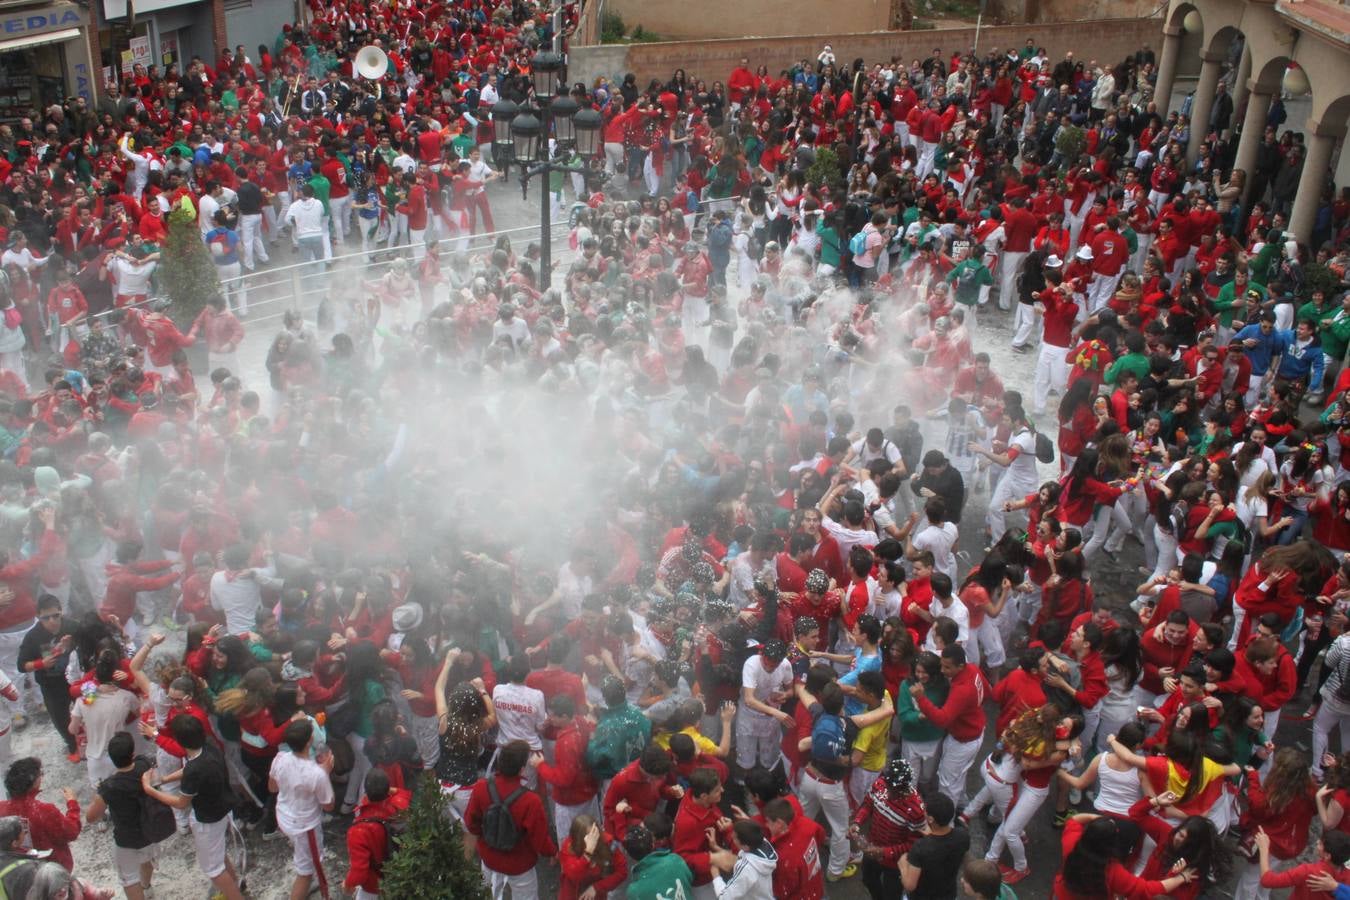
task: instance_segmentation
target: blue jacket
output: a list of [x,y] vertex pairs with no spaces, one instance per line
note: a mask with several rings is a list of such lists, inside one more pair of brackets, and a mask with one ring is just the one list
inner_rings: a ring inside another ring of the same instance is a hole
[[1277,373],[1282,378],[1293,380],[1308,379],[1308,391],[1314,393],[1320,392],[1324,376],[1325,358],[1319,341],[1315,338],[1306,346],[1300,348],[1293,331],[1279,332],[1287,337],[1287,347],[1281,356]]
[[729,263],[733,232],[730,223],[724,220],[711,226],[708,232],[708,253],[710,262],[715,266],[725,267]]
[[1268,372],[1273,361],[1284,353],[1292,338],[1292,333],[1288,331],[1272,330],[1270,334],[1263,334],[1258,323],[1245,326],[1232,339],[1236,341],[1255,340],[1256,346],[1243,350],[1252,366],[1252,376],[1259,378]]

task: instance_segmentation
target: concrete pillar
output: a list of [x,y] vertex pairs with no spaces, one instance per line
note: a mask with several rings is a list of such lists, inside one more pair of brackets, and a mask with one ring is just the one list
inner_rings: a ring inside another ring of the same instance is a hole
[[1201,146],[1207,138],[1210,116],[1223,61],[1223,54],[1210,51],[1201,54],[1202,66],[1192,105],[1192,115],[1190,121],[1190,137],[1186,154],[1186,159],[1188,166],[1196,161]]
[[1157,77],[1155,83],[1154,99],[1158,114],[1165,120],[1169,111],[1170,99],[1182,42],[1183,28],[1179,24],[1164,26],[1164,37],[1159,59]]
[[1248,86],[1249,93],[1247,105],[1234,163],[1234,168],[1241,169],[1247,174],[1244,184],[1243,203],[1247,201],[1253,178],[1257,152],[1263,137],[1266,117],[1273,99],[1273,93],[1259,83]]
[[1248,96],[1248,82],[1251,74],[1252,60],[1249,42],[1244,40],[1244,46],[1236,78],[1233,86],[1232,95],[1235,116],[1229,127],[1236,128],[1238,121],[1236,116],[1243,108],[1244,101]]
[[1307,154],[1289,221],[1289,229],[1299,241],[1307,242],[1310,238],[1315,216],[1327,177],[1329,161],[1337,139],[1344,135],[1344,128],[1339,135],[1324,130],[1321,123],[1309,120],[1306,137]]

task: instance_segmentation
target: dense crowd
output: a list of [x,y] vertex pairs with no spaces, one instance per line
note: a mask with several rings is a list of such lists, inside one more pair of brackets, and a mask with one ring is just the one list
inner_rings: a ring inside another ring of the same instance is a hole
[[[108,896],[70,875],[81,823],[111,824],[118,881],[130,900],[148,897],[161,842],[190,832],[201,872],[227,900],[246,896],[230,845],[280,834],[294,845],[292,899],[340,890],[325,870],[325,825],[342,825],[341,890],[377,897],[399,814],[429,772],[494,896],[537,897],[542,868],[565,900],[818,897],[858,875],[872,898],[1007,900],[1030,872],[1026,828],[1039,818],[1064,831],[1055,898],[1198,897],[1222,883],[1242,898],[1345,896],[1350,879],[1350,478],[1348,195],[1323,197],[1309,246],[1284,233],[1302,167],[1302,137],[1274,102],[1253,172],[1231,169],[1242,111],[1223,87],[1206,124],[1154,103],[1152,51],[1102,65],[1026,48],[870,64],[821,54],[776,74],[744,61],[722,81],[603,79],[568,90],[603,115],[603,150],[547,183],[557,211],[570,217],[573,258],[540,281],[536,246],[466,252],[468,235],[494,227],[486,186],[510,170],[493,152],[492,105],[529,99],[531,54],[576,20],[529,4],[321,4],[257,53],[134,72],[88,110],[78,98],[0,128],[0,220],[7,248],[0,352],[0,692],[3,702],[0,886],[10,897]],[[284,241],[318,266],[358,239],[370,270],[335,269],[314,324],[290,309],[258,373],[240,365],[249,273]],[[159,305],[167,215],[192,210],[221,281],[221,294],[189,323]],[[42,761],[10,758],[9,735],[39,708],[90,778],[86,805],[67,787],[64,810],[42,800]],[[391,61],[381,83],[354,76],[355,52],[374,43]],[[1014,386],[993,371],[1011,352],[1035,355],[1032,381]],[[1311,754],[1275,735],[1310,720]],[[1185,156],[1192,127],[1207,135],[1195,163]]]

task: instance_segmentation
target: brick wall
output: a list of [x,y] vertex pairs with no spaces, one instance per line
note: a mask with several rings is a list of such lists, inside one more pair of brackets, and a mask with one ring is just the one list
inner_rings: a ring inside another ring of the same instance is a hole
[[227,34],[226,15],[223,0],[210,0],[210,10],[213,46],[213,52],[208,64],[214,65],[215,61],[219,59],[223,50],[230,46]]
[[[691,77],[723,82],[742,57],[748,59],[751,68],[764,63],[773,73],[788,68],[803,58],[814,59],[824,43],[830,43],[841,64],[860,57],[869,62],[888,61],[894,56],[906,61],[928,56],[934,48],[940,48],[945,56],[972,48],[975,29],[971,28],[794,37],[770,37],[571,48],[570,67],[573,81],[634,72],[640,84],[653,77],[668,78],[676,68],[684,68]],[[979,50],[1023,45],[1029,37],[1046,48],[1053,59],[1072,49],[1079,58],[1116,62],[1145,44],[1157,51],[1161,46],[1161,18],[1137,18],[1027,25],[993,26],[980,29]]]
[[[620,15],[629,30],[641,25],[645,30],[673,41],[715,39],[729,35],[798,35],[816,33],[821,11],[819,0],[738,0],[732,4],[724,0],[683,0],[679,3],[663,3],[650,0],[605,0],[604,12]],[[886,29],[890,18],[890,0],[833,0],[829,15],[832,29],[842,32],[870,32]]]

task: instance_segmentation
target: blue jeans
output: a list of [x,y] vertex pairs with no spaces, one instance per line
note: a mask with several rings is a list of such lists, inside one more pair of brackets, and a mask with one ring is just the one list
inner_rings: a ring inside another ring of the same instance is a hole
[[319,270],[324,271],[324,254],[323,237],[318,235],[297,238],[302,261],[316,261],[320,263]]

